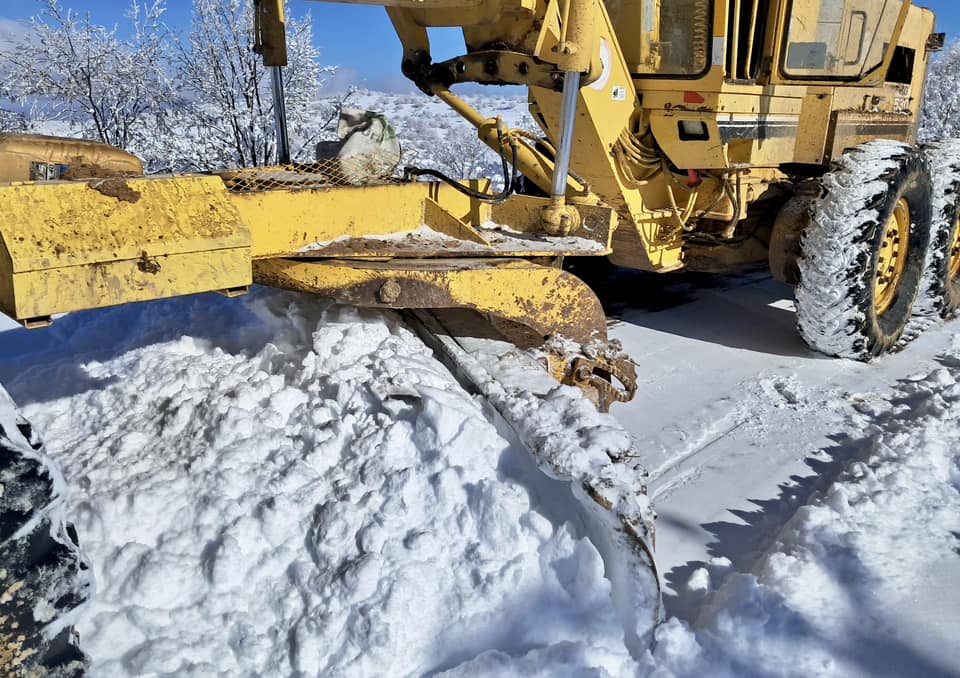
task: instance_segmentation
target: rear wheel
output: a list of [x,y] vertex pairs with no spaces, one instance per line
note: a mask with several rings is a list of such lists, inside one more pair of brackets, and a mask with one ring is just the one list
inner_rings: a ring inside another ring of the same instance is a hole
[[930,237],[930,174],[925,158],[916,148],[896,142],[878,141],[862,145],[845,153],[821,180],[821,195],[812,205],[809,225],[801,241],[800,282],[796,291],[800,336],[814,349],[830,355],[868,360],[895,347],[910,319],[919,290]]
[[924,150],[930,164],[933,190],[932,201],[932,220],[930,248],[918,302],[918,312],[924,315],[947,317],[955,316],[960,308],[960,140],[946,140],[925,146]]

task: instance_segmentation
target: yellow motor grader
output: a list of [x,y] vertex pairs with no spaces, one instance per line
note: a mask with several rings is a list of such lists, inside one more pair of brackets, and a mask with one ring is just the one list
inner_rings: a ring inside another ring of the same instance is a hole
[[[215,290],[234,295],[257,283],[312,292],[359,305],[398,308],[466,308],[526,330],[534,342],[556,334],[581,343],[605,339],[604,316],[591,290],[560,267],[563,257],[608,256],[616,265],[652,271],[728,270],[768,260],[775,277],[798,284],[799,331],[814,349],[867,359],[895,345],[922,292],[925,262],[944,260],[936,309],[948,313],[956,305],[957,231],[955,212],[932,214],[931,179],[924,151],[914,147],[928,57],[943,44],[931,13],[902,0],[399,0],[370,3],[384,5],[403,45],[402,72],[427,94],[438,97],[477,127],[480,137],[504,159],[506,187],[494,192],[488,180],[463,183],[428,172],[367,174],[363,183],[331,163],[289,163],[282,103],[282,68],[286,63],[284,7],[281,0],[255,0],[258,50],[274,73],[281,166],[204,175],[143,177],[135,158],[84,142],[4,136],[0,142],[0,305],[3,312],[33,328],[58,313]],[[542,138],[513,130],[473,109],[450,90],[465,83],[525,85]],[[600,391],[605,403],[629,397],[634,381],[625,365],[560,355],[551,370],[561,379]],[[436,64],[432,59],[427,28],[461,26],[468,53]],[[599,386],[611,372],[618,387]],[[928,258],[928,242],[945,251]]]
[[[727,270],[769,260],[774,276],[798,284],[800,331],[811,346],[829,353],[866,359],[895,345],[922,291],[925,261],[944,261],[935,308],[948,313],[956,304],[957,232],[954,212],[933,214],[927,152],[914,147],[928,56],[942,45],[932,13],[902,0],[396,0],[371,3],[385,6],[404,48],[401,70],[426,94],[440,98],[476,127],[481,138],[503,158],[508,180],[502,191],[492,191],[489,181],[414,180],[429,172],[367,174],[361,183],[331,163],[289,163],[282,105],[277,105],[281,166],[202,175],[143,177],[136,158],[87,142],[3,136],[0,147],[0,310],[33,328],[59,313],[214,290],[237,295],[254,282],[312,292],[359,305],[398,308],[466,308],[527,330],[534,341],[556,334],[581,343],[605,339],[604,316],[593,292],[559,266],[563,257],[608,256],[616,265],[652,271]],[[541,138],[511,129],[466,105],[450,88],[465,83],[525,85]],[[282,104],[282,67],[286,64],[283,2],[255,0],[258,50],[274,73],[278,104]],[[557,376],[588,388],[611,371],[627,382],[605,394],[607,402],[628,397],[633,380],[624,366],[580,360],[575,371],[568,355],[553,367]],[[462,26],[467,54],[437,64],[432,60],[427,28]],[[928,241],[944,251],[928,258]]]
[[[914,314],[949,316],[960,306],[960,234],[956,201],[960,193],[960,149],[952,143],[915,146],[928,59],[944,44],[931,12],[900,0],[359,0],[384,6],[404,48],[400,69],[425,95],[437,97],[477,128],[478,135],[503,160],[504,184],[496,189],[490,179],[457,180],[428,169],[395,170],[374,158],[361,173],[356,160],[290,161],[283,110],[283,67],[287,64],[283,0],[254,0],[257,48],[273,75],[279,155],[277,166],[188,175],[145,176],[137,158],[92,142],[0,134],[0,310],[29,327],[43,327],[58,313],[213,291],[238,296],[254,283],[317,294],[355,305],[399,309],[456,309],[488,322],[488,329],[522,347],[546,346],[539,356],[557,380],[580,387],[602,409],[634,395],[635,366],[607,340],[603,307],[588,286],[562,267],[565,257],[606,257],[618,266],[665,273],[683,270],[726,271],[768,263],[775,278],[797,285],[798,330],[810,347],[834,355],[867,360],[896,346]],[[615,530],[651,568],[651,524],[610,488],[611,473],[573,478],[565,468],[553,467],[553,477],[576,481],[582,495],[616,516]],[[525,86],[540,135],[514,130],[474,109],[451,91],[461,83]],[[438,63],[432,59],[428,28],[461,27],[467,53]],[[453,353],[463,324],[420,314],[424,335],[447,335],[441,349]]]

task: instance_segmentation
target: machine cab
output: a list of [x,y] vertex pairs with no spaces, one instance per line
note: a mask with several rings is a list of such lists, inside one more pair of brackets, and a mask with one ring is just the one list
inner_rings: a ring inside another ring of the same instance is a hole
[[[885,81],[910,82],[918,50],[896,39],[909,11],[923,11],[902,0],[661,0],[605,0],[631,74],[637,79],[695,80],[720,76],[730,82],[836,82],[877,84]],[[929,35],[922,35],[921,46]]]

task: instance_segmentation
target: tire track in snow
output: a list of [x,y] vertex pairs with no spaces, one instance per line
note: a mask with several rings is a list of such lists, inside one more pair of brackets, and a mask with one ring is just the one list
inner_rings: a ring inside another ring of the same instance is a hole
[[890,387],[856,395],[832,445],[819,451],[824,464],[816,483],[806,488],[805,496],[784,497],[788,504],[800,500],[781,527],[767,537],[753,560],[735,565],[721,555],[692,573],[690,593],[700,595],[699,606],[693,607],[702,659],[711,658],[711,666],[751,667],[751,673],[779,673],[780,662],[789,657],[791,673],[813,676],[954,676],[960,653],[951,636],[960,622],[960,595],[953,584],[960,576],[960,559],[955,558],[960,517],[960,340],[953,349],[935,360],[936,365],[902,378]]

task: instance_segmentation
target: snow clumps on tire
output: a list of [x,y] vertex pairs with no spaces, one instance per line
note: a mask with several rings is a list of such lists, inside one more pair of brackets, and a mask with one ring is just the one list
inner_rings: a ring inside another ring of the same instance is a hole
[[947,139],[924,146],[923,150],[930,164],[932,185],[932,225],[929,251],[915,311],[918,315],[948,317],[955,315],[960,307],[960,281],[950,279],[951,249],[957,238],[956,230],[960,225],[960,139]]
[[[803,235],[799,265],[801,281],[796,290],[799,332],[809,347],[828,355],[868,360],[895,347],[909,320],[918,291],[929,238],[930,208],[930,179],[926,160],[918,150],[906,144],[890,141],[875,141],[853,148],[838,159],[830,172],[821,178],[821,196],[813,202],[809,227]],[[882,242],[899,200],[907,201],[911,219],[906,265],[893,302],[886,311],[878,314],[874,300],[874,285]]]

